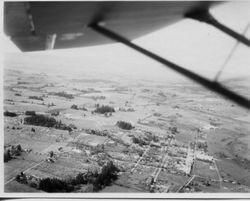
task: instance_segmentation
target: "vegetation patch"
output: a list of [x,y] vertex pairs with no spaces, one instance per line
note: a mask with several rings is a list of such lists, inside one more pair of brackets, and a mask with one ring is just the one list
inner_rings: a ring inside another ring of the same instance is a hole
[[138,144],[141,146],[147,145],[150,144],[146,141],[140,138],[138,138],[134,136],[133,135],[132,141],[133,139],[133,143]]
[[87,111],[87,110],[84,106],[80,107],[76,106],[78,105],[73,104],[71,107],[71,109],[78,110],[80,110]]
[[70,133],[73,129],[77,129],[76,128],[74,125],[70,125],[68,126],[64,124],[60,121],[57,121],[55,118],[46,116],[44,115],[32,115],[34,116],[25,117],[24,120],[24,124],[40,126],[49,127],[58,129],[63,130],[68,130]]
[[29,84],[29,82],[22,81],[18,81],[17,83],[18,85],[25,84]]
[[115,109],[113,107],[106,105],[99,106],[97,103],[97,106],[95,110],[94,111],[95,113],[99,113],[102,114],[115,112]]
[[63,92],[50,92],[49,95],[53,95],[66,98],[69,99],[74,99],[74,96],[71,94],[65,93],[67,92],[61,91]]
[[4,114],[4,116],[13,117],[19,116],[14,112],[5,111]]
[[36,115],[36,112],[34,111],[27,111],[26,110],[25,115],[32,115],[30,116]]
[[11,146],[11,147],[4,150],[4,162],[7,162],[12,159],[16,157],[16,156],[20,156],[22,151],[23,151],[21,145],[19,144],[15,146]]
[[123,121],[119,121],[115,124],[120,128],[126,130],[130,130],[134,128],[131,124],[132,123],[130,123]]
[[179,132],[176,126],[172,126],[174,127],[169,127],[169,132],[170,130],[172,134],[178,134]]
[[44,100],[43,97],[39,96],[29,96],[29,99],[31,99],[43,101]]
[[16,176],[16,181],[21,182],[19,183],[27,184],[32,187],[47,192],[72,192],[78,189],[79,189],[80,185],[91,185],[93,186],[92,191],[96,192],[101,190],[106,187],[104,186],[110,185],[113,181],[117,179],[117,174],[120,170],[114,165],[112,161],[108,161],[103,167],[99,174],[97,171],[93,172],[79,173],[73,178],[68,179],[66,180],[55,178],[48,178],[50,177],[39,179],[33,178],[32,176],[28,176],[26,175],[22,172]]

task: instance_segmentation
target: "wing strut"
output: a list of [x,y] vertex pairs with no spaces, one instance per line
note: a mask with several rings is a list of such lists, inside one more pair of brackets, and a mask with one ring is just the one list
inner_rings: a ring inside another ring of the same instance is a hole
[[[223,66],[222,64],[221,68],[217,74],[214,80],[214,81],[218,81],[219,78],[226,66],[230,60],[232,58],[233,54],[238,46],[239,45],[239,41],[236,41],[236,42],[230,52],[229,55],[228,55],[223,63]],[[244,36],[247,32],[250,26],[250,23],[248,23],[243,33]]]
[[51,34],[53,35],[49,35],[46,37],[45,50],[50,50],[54,49],[54,47],[56,40],[57,34]]
[[212,16],[208,10],[204,10],[200,11],[191,13],[188,13],[184,16],[195,20],[198,20],[202,22],[205,22],[217,28],[227,34],[244,44],[249,47],[250,47],[250,40],[244,36],[238,33],[227,27],[219,22]]
[[244,97],[228,89],[216,82],[213,82],[195,73],[188,70],[157,55],[131,42],[125,38],[115,33],[114,32],[103,27],[98,24],[90,24],[89,27],[90,27],[97,32],[103,35],[116,41],[120,42],[133,49],[155,60],[169,68],[189,78],[194,81],[211,90],[221,95],[242,106],[248,109],[250,109],[250,101]]

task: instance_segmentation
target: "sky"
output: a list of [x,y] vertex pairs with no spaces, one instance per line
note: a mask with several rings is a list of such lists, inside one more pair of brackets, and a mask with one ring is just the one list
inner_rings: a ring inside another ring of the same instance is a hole
[[[230,37],[209,25],[192,20],[187,19],[132,41],[137,44],[175,63],[200,74],[210,79],[213,79],[221,67],[224,61],[234,45],[236,41]],[[124,75],[135,77],[139,76],[147,78],[162,79],[174,79],[180,75],[173,72],[162,65],[119,43],[99,46],[38,52],[32,53],[21,53],[15,45],[4,35],[4,52],[8,54],[16,52],[19,56],[28,58],[35,57],[45,65],[52,66],[60,66],[62,73],[78,72],[79,69],[86,70],[100,71],[109,73],[111,71]],[[240,33],[242,33],[245,28],[250,21],[250,1],[229,2],[224,3],[212,9],[211,12],[219,21]],[[220,78],[220,80],[250,76],[250,48],[240,44],[234,53],[231,59]],[[250,28],[246,34],[246,37],[250,38]],[[71,66],[69,69],[65,62],[66,60]],[[44,59],[54,57],[55,61],[52,59]],[[58,67],[53,69],[58,72]]]

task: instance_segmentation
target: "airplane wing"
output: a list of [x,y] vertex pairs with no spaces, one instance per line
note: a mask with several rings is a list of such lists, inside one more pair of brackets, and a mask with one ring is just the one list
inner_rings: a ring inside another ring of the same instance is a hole
[[125,1],[114,1],[70,2],[11,2],[4,2],[4,31],[19,48],[23,51],[31,51],[66,48],[80,47],[93,45],[97,45],[114,42],[119,42],[133,49],[200,84],[208,89],[217,93],[246,108],[250,109],[250,101],[246,98],[228,89],[217,82],[217,80],[213,81],[207,79],[151,52],[131,42],[131,40],[172,24],[184,18],[189,18],[205,22],[219,29],[234,38],[238,41],[250,47],[250,42],[248,38],[234,31],[217,21],[209,12],[209,8],[219,2],[207,1]]
[[4,2],[4,31],[6,35],[10,36],[11,40],[23,51],[35,51],[48,49],[48,44],[53,39],[53,48],[55,49],[79,47],[104,44],[114,42],[114,41],[96,32],[87,26],[90,24],[99,21],[104,22],[106,27],[118,33],[122,33],[123,36],[130,40],[134,39],[176,22],[184,18],[185,14],[207,10],[213,5],[219,2],[207,1],[131,1],[113,1],[72,2],[9,2]]

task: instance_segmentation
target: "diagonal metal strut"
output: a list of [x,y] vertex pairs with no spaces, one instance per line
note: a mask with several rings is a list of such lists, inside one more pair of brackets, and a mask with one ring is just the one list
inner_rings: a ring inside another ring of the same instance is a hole
[[201,10],[201,11],[189,13],[186,14],[185,17],[189,18],[210,24],[211,25],[222,31],[228,35],[234,38],[238,41],[244,44],[249,47],[250,47],[250,40],[243,35],[240,34],[231,29],[226,26],[222,24],[213,17],[208,10]]
[[[219,78],[226,66],[230,60],[232,58],[233,54],[238,46],[239,45],[239,41],[236,41],[236,42],[230,52],[229,55],[228,55],[223,63],[223,66],[222,64],[221,68],[217,74],[214,80],[215,81],[217,82]],[[247,32],[250,26],[250,23],[248,23],[244,30],[243,35],[244,36]]]
[[103,35],[116,41],[120,42],[137,51],[155,60],[169,68],[185,76],[207,88],[227,98],[241,106],[246,107],[244,108],[250,109],[250,101],[244,97],[230,90],[216,82],[213,82],[195,73],[188,70],[157,55],[131,42],[125,38],[117,34],[112,31],[105,28],[97,24],[90,24],[89,27],[90,27],[97,32]]

